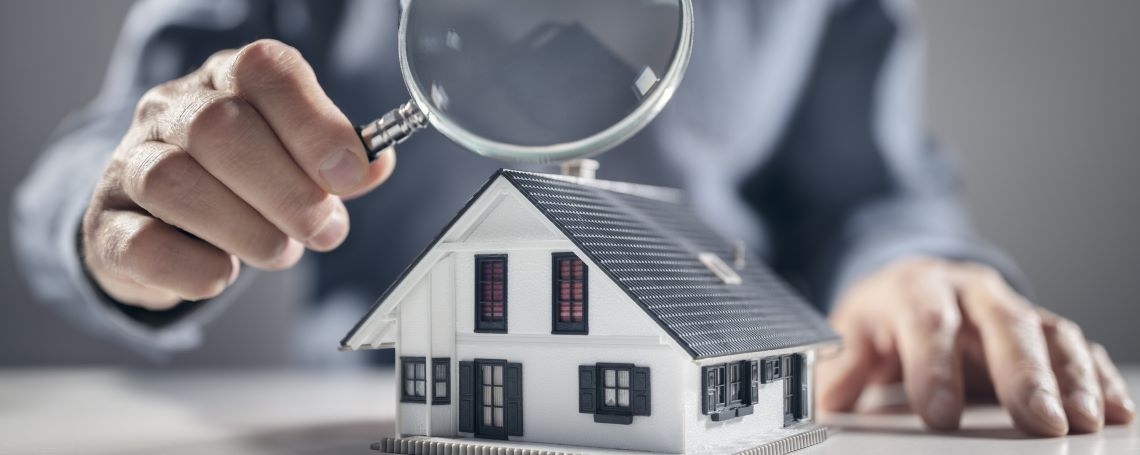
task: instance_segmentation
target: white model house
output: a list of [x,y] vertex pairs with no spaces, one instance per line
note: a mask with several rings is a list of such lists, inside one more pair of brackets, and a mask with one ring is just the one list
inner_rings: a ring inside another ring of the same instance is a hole
[[684,205],[675,190],[597,180],[505,170],[497,172],[342,341],[342,350],[396,349],[398,403],[395,435],[374,447],[382,451],[401,453],[509,453],[479,450],[505,446],[521,453],[589,452],[617,449],[662,453],[780,453],[823,441],[824,430],[812,424],[811,366],[815,348],[836,339],[822,318],[742,247],[720,238]]

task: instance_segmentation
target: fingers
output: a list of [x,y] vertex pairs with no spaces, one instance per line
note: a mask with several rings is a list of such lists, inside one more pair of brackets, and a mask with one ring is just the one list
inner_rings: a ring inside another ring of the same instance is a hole
[[1093,343],[1089,348],[1097,373],[1098,380],[1104,395],[1104,408],[1106,424],[1129,424],[1136,416],[1136,406],[1128,391],[1126,383],[1105,349],[1101,344]]
[[827,358],[822,356],[818,359],[816,368],[819,387],[818,404],[822,410],[837,412],[848,412],[853,411],[874,370],[870,365],[874,364],[875,356],[873,347],[867,339],[861,336],[843,336],[844,345],[835,357]]
[[95,233],[88,240],[86,261],[98,263],[89,268],[105,278],[104,282],[120,286],[105,286],[105,290],[114,298],[124,303],[133,304],[157,310],[166,309],[183,300],[200,300],[218,296],[238,275],[238,265],[235,258],[203,241],[190,236],[152,217],[134,211],[105,211],[100,214]]
[[822,410],[840,412],[853,411],[864,389],[871,380],[877,369],[872,366],[880,364],[878,352],[865,321],[863,307],[871,302],[862,297],[868,294],[867,286],[855,286],[830,314],[829,321],[834,330],[842,337],[843,343],[841,350],[830,357],[821,353],[816,365],[817,377],[819,388],[818,404]]
[[264,118],[301,169],[329,193],[343,195],[356,193],[369,182],[370,168],[363,146],[351,123],[322,90],[312,69],[296,49],[274,40],[261,40],[246,46],[228,59],[228,65],[215,63],[209,72],[216,88],[238,95],[256,109]]
[[1074,323],[1041,309],[1044,331],[1053,370],[1059,386],[1063,405],[1072,433],[1087,433],[1099,431],[1104,425],[1103,397],[1087,342],[1078,326]]
[[348,232],[347,212],[341,201],[320,188],[302,171],[283,148],[277,137],[258,113],[241,98],[216,92],[190,94],[182,102],[187,108],[173,111],[177,117],[161,124],[186,126],[161,128],[160,133],[166,142],[182,147],[201,166],[285,234],[304,243],[308,248],[319,251],[331,250],[342,243]]
[[1043,436],[1058,436],[1066,434],[1069,428],[1060,399],[1057,381],[1053,375],[1040,317],[1030,304],[1007,287],[1003,279],[989,269],[968,271],[973,275],[967,285],[962,286],[960,300],[966,318],[975,325],[981,338],[986,360],[999,401],[1010,413],[1016,426],[1027,433]]
[[897,309],[894,324],[899,354],[903,368],[904,386],[909,401],[930,428],[942,430],[957,429],[964,407],[964,390],[960,355],[956,345],[961,322],[955,291],[947,277],[943,267],[928,267],[908,278]]
[[148,142],[138,146],[133,160],[126,164],[123,187],[129,197],[155,217],[180,228],[208,242],[254,266],[269,270],[280,270],[294,265],[301,257],[304,247],[290,238],[203,168],[188,154],[177,146],[155,142]]
[[394,149],[390,148],[381,152],[374,161],[370,164],[368,176],[360,189],[352,193],[342,196],[342,199],[347,200],[361,196],[371,191],[386,181],[391,175],[396,165],[396,154]]

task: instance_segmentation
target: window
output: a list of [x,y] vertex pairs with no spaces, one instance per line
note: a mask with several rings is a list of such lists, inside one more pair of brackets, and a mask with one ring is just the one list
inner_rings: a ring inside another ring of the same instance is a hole
[[579,412],[594,414],[594,421],[600,423],[631,424],[634,416],[650,416],[650,380],[648,367],[638,367],[630,364],[600,363],[595,365],[580,365],[579,370]]
[[476,288],[475,309],[475,332],[507,333],[507,255],[477,255],[475,259]]
[[727,379],[727,388],[728,394],[727,405],[740,405],[743,394],[743,376],[742,372],[744,365],[740,362],[728,364],[727,369],[728,376]]
[[602,410],[613,412],[628,412],[629,407],[630,385],[630,367],[604,367],[601,369],[602,375]]
[[588,271],[584,262],[572,253],[557,253],[553,255],[552,280],[553,295],[552,300],[552,333],[571,334],[588,334],[588,286],[587,281]]
[[425,402],[427,388],[426,375],[426,365],[424,357],[401,357],[402,383],[402,402]]
[[485,364],[480,366],[481,382],[481,394],[479,400],[481,412],[481,424],[483,428],[492,429],[505,429],[504,372],[504,364]]
[[766,383],[784,379],[788,377],[792,374],[792,366],[793,356],[789,355],[788,356],[770,357],[763,360],[764,364],[763,382]]
[[433,389],[432,404],[450,404],[450,358],[433,358],[432,363],[433,370],[432,377]]
[[753,359],[703,367],[702,372],[702,382],[703,414],[711,415],[714,421],[719,421],[752,414],[752,405],[757,403],[758,397],[759,362]]

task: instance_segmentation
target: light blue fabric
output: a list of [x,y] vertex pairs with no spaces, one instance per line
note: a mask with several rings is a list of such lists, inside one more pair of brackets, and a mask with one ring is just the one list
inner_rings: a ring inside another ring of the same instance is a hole
[[[681,187],[689,191],[695,208],[709,224],[729,237],[743,239],[816,304],[826,309],[847,284],[889,261],[904,255],[927,254],[994,265],[1024,292],[1024,284],[1012,262],[974,236],[961,204],[960,185],[951,159],[927,140],[921,115],[921,50],[907,2],[884,0],[696,0],[696,46],[688,75],[670,105],[646,131],[601,158],[600,178]],[[326,91],[354,122],[364,122],[407,99],[395,60],[398,5],[396,1],[363,0],[327,1],[151,0],[138,3],[126,23],[101,93],[90,105],[67,119],[17,193],[12,218],[15,248],[35,292],[85,328],[120,340],[141,351],[154,354],[191,348],[198,343],[200,327],[240,294],[240,286],[172,323],[158,327],[133,320],[101,297],[84,274],[76,247],[77,226],[102,168],[129,124],[136,100],[150,87],[189,72],[217,50],[238,47],[259,38],[277,38],[296,46],[314,66]],[[367,196],[349,203],[353,231],[343,248],[316,257],[317,304],[330,296],[379,295],[454,214],[481,182],[502,165],[461,150],[433,132],[422,133],[400,147],[399,168],[389,183]]]

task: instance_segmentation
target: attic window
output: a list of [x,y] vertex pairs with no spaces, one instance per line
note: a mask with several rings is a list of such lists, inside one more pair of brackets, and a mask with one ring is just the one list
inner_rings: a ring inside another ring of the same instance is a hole
[[708,252],[703,252],[698,255],[698,260],[726,284],[734,285],[738,285],[742,283],[741,277],[726,263],[716,254]]

